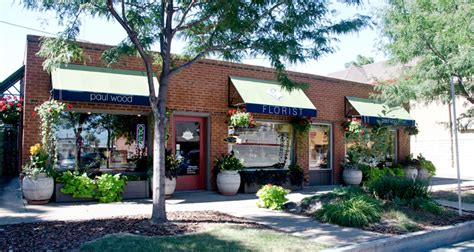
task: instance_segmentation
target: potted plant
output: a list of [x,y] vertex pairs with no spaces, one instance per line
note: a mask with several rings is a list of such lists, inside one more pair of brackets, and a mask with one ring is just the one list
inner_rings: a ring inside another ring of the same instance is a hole
[[30,158],[29,162],[25,165],[23,169],[24,177],[22,181],[22,187],[23,195],[29,204],[45,204],[49,201],[53,194],[54,190],[54,180],[52,176],[53,171],[50,164],[49,159],[49,155],[39,143],[30,147]]
[[404,166],[405,173],[405,177],[410,179],[415,180],[418,176],[418,169],[420,166],[420,162],[416,159],[412,158],[412,156],[411,154],[406,156],[405,160],[401,161],[400,164]]
[[241,181],[240,174],[237,172],[243,168],[242,162],[231,154],[225,154],[216,159],[215,168],[218,173],[217,178],[217,184],[218,190],[221,194],[229,196],[235,195],[238,191]]
[[[176,186],[176,184],[177,172],[181,161],[177,159],[175,155],[170,151],[169,150],[165,150],[165,192],[166,198],[171,198],[172,194],[174,193]],[[148,161],[149,169],[148,174],[150,178],[152,178],[153,174],[152,164],[153,162],[151,157]],[[154,180],[150,179],[151,189],[153,188],[153,181]]]
[[344,163],[343,166],[343,180],[346,185],[350,185],[359,186],[362,181],[363,174],[359,167],[359,165],[354,163]]
[[176,183],[177,173],[180,163],[180,159],[179,161],[174,154],[170,151],[166,150],[165,161],[165,178],[166,176],[165,185],[165,192],[166,198],[171,198],[171,197],[174,192],[176,187]]
[[422,154],[419,154],[417,157],[418,162],[419,160],[419,165],[418,170],[417,179],[421,180],[425,180],[429,179],[435,175],[436,173],[436,168],[432,162],[428,160],[426,160]]
[[254,122],[253,115],[250,113],[245,111],[245,109],[239,110],[241,109],[232,109],[228,111],[228,115],[230,116],[229,122],[229,126],[235,128],[247,128],[252,127],[254,126]]

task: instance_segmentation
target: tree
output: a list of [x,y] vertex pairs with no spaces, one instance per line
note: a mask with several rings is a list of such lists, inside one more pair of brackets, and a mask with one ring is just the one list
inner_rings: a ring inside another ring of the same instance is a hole
[[411,100],[430,102],[440,100],[444,102],[450,101],[450,78],[454,77],[456,95],[465,98],[472,107],[465,115],[474,115],[474,84],[473,80],[474,72],[474,28],[473,24],[474,2],[470,0],[445,1],[441,0],[392,0],[381,13],[381,29],[384,36],[388,39],[385,48],[392,57],[393,62],[404,64],[409,62],[416,61],[416,65],[403,72],[395,83],[388,85],[379,85],[375,87],[382,93],[377,97],[394,105],[406,104]]
[[351,66],[362,66],[368,64],[374,63],[374,58],[372,57],[367,57],[359,54],[356,58],[356,61],[352,61],[345,63],[345,68],[349,68]]
[[[153,204],[152,221],[156,223],[166,221],[164,186],[165,130],[167,122],[166,111],[167,95],[171,77],[206,56],[216,56],[224,59],[237,61],[248,55],[252,56],[261,55],[268,58],[277,73],[275,78],[288,90],[303,87],[302,83],[297,83],[290,80],[285,73],[285,64],[303,62],[307,59],[317,59],[333,50],[330,44],[335,35],[357,31],[368,24],[368,16],[357,15],[351,18],[334,21],[330,19],[331,11],[329,1],[305,0],[249,0],[245,1],[229,0],[200,1],[194,0],[175,0],[149,1],[129,0],[115,1],[111,0],[103,1],[85,0],[77,1],[23,0],[27,8],[42,11],[55,11],[58,15],[58,19],[68,27],[56,38],[50,38],[43,41],[39,55],[46,58],[43,68],[50,70],[59,64],[83,59],[83,51],[75,41],[80,29],[80,15],[98,16],[115,20],[126,32],[127,36],[120,44],[102,54],[104,59],[109,64],[117,62],[123,55],[139,55],[145,64],[150,95],[150,105],[154,120],[153,159]],[[183,57],[171,54],[172,44],[178,38],[186,41],[186,51]],[[159,91],[155,90],[153,83],[153,64],[159,64]],[[342,0],[349,6],[360,5],[362,0]],[[150,50],[154,44],[159,44],[159,52],[155,53]]]

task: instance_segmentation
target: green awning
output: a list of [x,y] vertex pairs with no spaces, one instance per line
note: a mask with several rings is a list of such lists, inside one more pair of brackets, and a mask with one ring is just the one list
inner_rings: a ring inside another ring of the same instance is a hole
[[0,83],[0,93],[2,93],[2,94],[14,85],[19,81],[24,78],[25,66],[23,65],[13,73]]
[[274,81],[262,80],[231,76],[230,80],[242,99],[248,112],[297,116],[307,116],[314,117],[317,115],[317,111],[314,105],[302,90],[297,89],[289,92],[281,87],[280,83]]
[[[103,103],[127,104],[140,105],[149,105],[149,92],[146,74],[145,72],[115,69],[102,67],[96,67],[70,64],[61,66],[51,72],[52,77],[53,97],[58,100]],[[154,77],[155,89],[158,92],[158,81]]]
[[375,101],[373,100],[355,97],[349,97],[349,96],[345,98],[347,102],[345,106],[346,116],[355,116],[360,117],[363,123],[372,124],[379,124],[407,126],[415,126],[415,121],[410,116],[408,111],[401,107],[387,107],[384,103]]

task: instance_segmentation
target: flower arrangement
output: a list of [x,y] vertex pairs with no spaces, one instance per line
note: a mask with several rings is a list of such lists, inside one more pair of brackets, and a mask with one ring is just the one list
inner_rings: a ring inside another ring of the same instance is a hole
[[228,112],[228,116],[230,116],[229,125],[235,127],[252,127],[256,126],[254,121],[253,116],[250,112],[246,112],[246,110],[244,109],[230,109]]
[[30,147],[30,159],[28,163],[24,166],[23,171],[27,176],[32,176],[36,177],[37,176],[41,173],[46,173],[46,175],[52,175],[52,170],[50,169],[49,156],[48,154],[41,144],[38,143]]
[[16,96],[7,96],[5,97],[1,97],[0,100],[0,118],[4,123],[9,124],[13,124],[19,121],[20,115],[23,110],[23,98],[19,98]]

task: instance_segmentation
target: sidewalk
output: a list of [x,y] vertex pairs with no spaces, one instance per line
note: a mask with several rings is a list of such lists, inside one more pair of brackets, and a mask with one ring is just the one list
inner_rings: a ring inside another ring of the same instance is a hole
[[[452,208],[459,209],[458,204],[458,202],[456,201],[439,200],[437,200],[439,199],[435,200],[440,204],[444,206],[450,207]],[[463,211],[467,211],[474,212],[474,204],[472,204],[461,202],[461,207]]]
[[[198,192],[177,192],[172,199],[167,200],[167,211],[202,211],[206,210],[217,211],[232,215],[249,219],[267,226],[321,243],[336,247],[348,245],[388,237],[382,235],[357,229],[345,228],[333,225],[319,223],[311,218],[287,213],[256,208],[257,197],[253,194],[240,194],[230,197],[207,191]],[[10,210],[2,212],[0,219],[0,224],[7,224],[25,222],[60,220],[80,220],[98,218],[107,218],[119,216],[144,215],[150,215],[152,206],[151,200],[140,200],[109,204],[89,203],[59,204],[55,203],[40,206],[26,205],[23,211],[14,211]],[[315,187],[292,193],[287,197],[292,201],[297,201],[305,197],[333,188],[316,188]],[[0,210],[5,207],[0,200]]]

